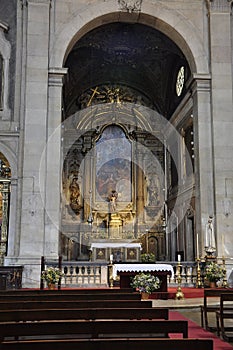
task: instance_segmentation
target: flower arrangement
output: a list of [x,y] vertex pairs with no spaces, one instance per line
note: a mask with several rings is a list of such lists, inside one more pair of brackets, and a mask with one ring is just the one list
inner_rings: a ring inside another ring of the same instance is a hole
[[205,270],[205,274],[206,280],[207,278],[209,282],[216,282],[224,278],[226,272],[225,268],[224,268],[216,263],[214,262],[209,263],[211,264],[206,265]]
[[56,284],[63,275],[60,269],[56,267],[48,267],[46,270],[42,271],[42,279],[44,279],[47,283],[48,284]]
[[141,261],[144,262],[153,262],[154,264],[155,260],[155,255],[152,253],[143,253],[145,254],[141,254]]
[[131,286],[141,293],[144,292],[150,294],[154,291],[160,287],[161,282],[157,276],[154,276],[150,274],[141,273],[134,276],[131,283]]

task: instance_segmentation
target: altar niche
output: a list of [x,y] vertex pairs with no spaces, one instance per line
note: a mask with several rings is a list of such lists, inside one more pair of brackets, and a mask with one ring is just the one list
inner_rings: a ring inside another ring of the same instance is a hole
[[[109,256],[112,252],[119,261],[140,261],[140,249],[126,250],[122,248],[126,244],[135,243],[141,243],[148,227],[153,227],[153,232],[161,232],[164,197],[163,199],[163,146],[158,139],[148,133],[136,130],[132,131],[131,126],[116,124],[108,124],[90,131],[75,142],[66,154],[63,170],[63,183],[64,195],[62,222],[62,234],[67,237],[76,237],[77,244],[77,260],[84,259],[98,260],[101,255],[101,260],[109,261]],[[95,251],[90,255],[90,248],[93,242],[102,244],[107,242],[114,243],[119,243],[122,249],[114,251],[107,250]],[[157,259],[160,259],[159,255],[165,255],[161,249],[157,249]],[[69,255],[62,246],[61,250],[64,254],[64,258]],[[149,152],[145,147],[149,145]]]

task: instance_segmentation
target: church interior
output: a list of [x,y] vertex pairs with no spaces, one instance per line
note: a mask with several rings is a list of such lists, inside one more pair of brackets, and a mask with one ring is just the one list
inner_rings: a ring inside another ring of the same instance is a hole
[[0,349],[50,349],[117,349],[138,350],[142,348],[170,350],[179,349],[232,350],[233,330],[233,235],[233,156],[233,39],[232,0],[0,0]]
[[[65,62],[68,72],[64,85],[63,94],[64,105],[63,114],[63,152],[64,158],[62,178],[63,193],[62,212],[62,255],[70,260],[77,259],[89,259],[89,250],[93,243],[103,243],[103,249],[94,247],[94,259],[108,260],[111,253],[116,261],[138,261],[140,254],[134,247],[128,252],[124,251],[124,244],[142,243],[143,253],[153,253],[158,261],[175,259],[175,251],[186,249],[183,258],[194,259],[194,232],[192,208],[193,198],[193,167],[194,163],[192,147],[193,129],[191,113],[182,123],[182,138],[172,130],[165,130],[174,111],[186,93],[185,82],[190,78],[190,68],[181,50],[167,37],[145,25],[126,23],[111,23],[95,29],[88,33],[74,45]],[[166,224],[173,212],[174,201],[179,183],[177,166],[183,168],[187,189],[190,196],[188,226],[190,242],[178,242],[177,228],[175,223],[166,246]],[[168,151],[174,144],[184,142],[184,157],[183,164],[178,164],[180,160],[177,150],[173,152]],[[80,132],[74,130],[74,119]],[[118,248],[114,248],[114,244],[118,243]],[[74,116],[71,124],[70,115]]]
[[[116,1],[109,12],[104,1],[100,1],[103,14],[94,11],[90,3],[85,10],[78,1],[67,2],[42,0],[14,1],[10,4],[2,0],[0,19],[0,163],[1,227],[0,258],[2,267],[23,266],[23,286],[38,286],[40,282],[41,257],[51,262],[61,259],[72,284],[73,273],[108,266],[109,262],[136,264],[148,261],[157,264],[170,263],[174,268],[177,262],[184,262],[186,283],[196,285],[197,269],[209,261],[218,261],[227,268],[227,279],[231,273],[233,252],[231,234],[233,181],[231,164],[224,157],[233,145],[230,139],[232,103],[230,83],[231,76],[226,72],[224,77],[229,80],[221,116],[218,112],[223,99],[216,97],[222,92],[223,78],[219,78],[215,63],[216,47],[227,46],[230,41],[223,44],[212,24],[224,15],[227,19],[225,26],[230,34],[232,30],[231,3],[222,1],[195,1],[193,5],[205,24],[200,29],[192,15],[192,11],[183,7],[160,4],[148,5],[147,1]],[[199,30],[204,33],[200,42]],[[186,19],[176,23],[176,18]]]

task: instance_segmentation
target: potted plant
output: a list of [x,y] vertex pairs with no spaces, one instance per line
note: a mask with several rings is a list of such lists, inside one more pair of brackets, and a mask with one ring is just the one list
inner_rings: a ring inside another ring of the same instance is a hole
[[141,254],[141,261],[145,263],[151,262],[154,263],[155,261],[155,255],[152,253],[143,253],[145,254]]
[[224,268],[216,263],[217,262],[212,262],[208,264],[207,264],[205,268],[205,277],[209,282],[210,286],[216,286],[216,282],[217,282],[224,278],[226,272],[225,268]]
[[134,276],[131,283],[131,286],[141,293],[142,297],[142,299],[148,299],[149,295],[160,287],[161,283],[160,279],[156,276],[154,276],[148,273],[141,273]]
[[42,271],[42,279],[46,281],[47,284],[49,289],[55,289],[56,282],[57,284],[59,280],[63,275],[60,269],[56,267],[48,267],[46,270]]

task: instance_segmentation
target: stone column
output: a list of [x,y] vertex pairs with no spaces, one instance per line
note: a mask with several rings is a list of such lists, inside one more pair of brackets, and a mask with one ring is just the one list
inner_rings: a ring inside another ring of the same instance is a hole
[[85,158],[84,165],[83,190],[84,200],[83,204],[84,208],[84,215],[83,213],[84,220],[84,224],[85,222],[86,224],[91,213],[92,216],[91,209],[92,203],[94,196],[94,192],[95,188],[94,184],[95,178],[95,174],[93,174],[95,167],[94,169],[93,162],[93,150],[91,149],[92,143],[92,133],[90,132],[85,135],[84,140]]
[[206,221],[209,215],[213,215],[214,211],[214,198],[213,159],[213,152],[212,147],[213,143],[212,138],[212,122],[210,98],[210,75],[195,75],[192,87],[193,99],[194,103],[193,112],[194,142],[195,180],[196,214],[196,230],[202,237],[201,239],[203,250],[200,254],[204,253],[204,243],[205,227]]
[[63,156],[61,150],[61,113],[62,107],[61,103],[62,97],[63,76],[68,72],[66,68],[49,68],[48,109],[47,132],[47,140],[42,158],[45,166],[41,171],[40,175],[42,175],[41,187],[42,193],[44,188],[45,228],[43,255],[47,257],[58,258],[59,248],[58,244],[59,244],[60,219],[61,211],[60,205],[61,199],[61,175],[63,163]]
[[141,145],[143,139],[143,135],[141,135],[138,131],[137,135],[136,152],[136,158],[137,156],[136,163],[136,186],[134,186],[134,187],[136,191],[136,213],[138,224],[139,226],[144,223],[144,176],[143,155],[144,157],[143,149]]
[[232,76],[232,64],[233,60],[232,45],[232,1],[222,0],[213,0],[210,4],[209,20],[210,32],[210,46],[211,62],[212,84],[213,135],[214,172],[215,184],[215,193],[216,205],[214,219],[217,243],[217,250],[218,256],[233,256],[233,251],[232,239],[233,213],[226,208],[232,208],[233,204],[233,137],[233,94],[232,89],[233,85]]
[[25,65],[25,101],[23,113],[24,115],[24,122],[21,127],[22,143],[22,148],[23,152],[20,173],[21,171],[21,208],[20,237],[19,255],[16,262],[20,264],[24,265],[23,276],[23,287],[35,286],[39,285],[40,277],[40,260],[42,255],[44,255],[45,215],[44,209],[45,197],[45,191],[41,187],[40,166],[44,171],[46,163],[43,163],[43,154],[47,139],[47,126],[48,118],[47,114],[48,98],[48,62],[49,40],[50,0],[28,0],[23,7],[25,22],[25,28],[23,44],[23,50],[25,53],[22,65]]

